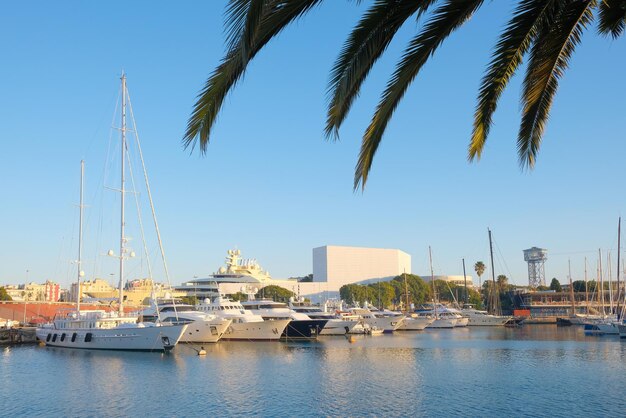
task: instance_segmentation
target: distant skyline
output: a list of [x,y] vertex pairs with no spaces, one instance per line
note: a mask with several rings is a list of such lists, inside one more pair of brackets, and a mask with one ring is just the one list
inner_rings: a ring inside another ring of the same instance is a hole
[[574,280],[583,278],[584,257],[588,258],[588,277],[595,278],[598,249],[602,249],[605,272],[607,251],[612,251],[612,277],[616,275],[617,221],[626,206],[626,139],[624,134],[626,41],[600,38],[593,29],[587,32],[560,84],[535,170],[525,173],[518,168],[515,142],[519,123],[519,75],[504,93],[481,162],[468,164],[466,155],[477,91],[492,48],[515,1],[492,2],[447,41],[415,81],[394,116],[375,159],[365,192],[352,193],[352,183],[361,137],[395,63],[414,30],[415,21],[407,23],[371,75],[344,126],[338,143],[324,141],[325,95],[329,71],[348,33],[370,2],[326,2],[283,33],[256,57],[245,77],[226,101],[205,156],[182,150],[181,141],[196,95],[224,52],[223,14],[226,1],[169,3],[112,1],[97,3],[65,2],[7,3],[0,18],[0,46],[5,64],[0,69],[0,115],[2,197],[0,207],[0,285],[52,279],[67,287],[74,280],[79,162],[86,159],[86,278],[101,277],[117,282],[115,264],[101,255],[117,246],[115,221],[101,222],[103,183],[112,187],[114,170],[104,165],[110,139],[119,135],[110,130],[122,68],[126,73],[173,284],[217,271],[230,248],[240,248],[243,258],[254,258],[277,279],[312,273],[312,248],[327,245],[363,246],[401,249],[412,256],[413,274],[429,275],[428,246],[432,246],[435,274],[460,275],[465,257],[468,274],[476,277],[472,265],[480,259],[489,267],[488,228],[494,231],[496,274],[506,274],[514,284],[527,284],[527,269],[522,250],[535,246],[548,249],[545,279],[567,280],[569,258]]

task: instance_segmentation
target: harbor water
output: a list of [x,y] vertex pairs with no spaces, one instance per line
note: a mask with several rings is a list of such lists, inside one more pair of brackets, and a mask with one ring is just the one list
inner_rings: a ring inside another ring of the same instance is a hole
[[398,333],[379,336],[357,336],[353,343],[343,337],[323,337],[311,342],[222,342],[204,345],[206,356],[197,356],[198,345],[179,345],[169,354],[94,351],[51,348],[33,345],[2,348],[0,394],[2,416],[180,416],[510,416],[625,416],[626,396],[623,386],[626,381],[626,342],[616,337],[588,337],[577,327],[559,328],[552,325],[536,325],[517,328],[471,328]]

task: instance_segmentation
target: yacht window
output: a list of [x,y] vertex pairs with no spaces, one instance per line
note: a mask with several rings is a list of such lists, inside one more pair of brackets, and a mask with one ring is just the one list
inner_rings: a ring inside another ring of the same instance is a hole
[[57,338],[57,334],[55,333],[52,338],[52,342],[55,342]]
[[67,334],[63,333],[62,332],[60,340],[62,343],[65,339],[66,335]]
[[75,342],[77,335],[77,333],[73,333],[72,335],[71,342]]
[[49,342],[51,338],[52,334],[48,334],[46,338],[46,342]]

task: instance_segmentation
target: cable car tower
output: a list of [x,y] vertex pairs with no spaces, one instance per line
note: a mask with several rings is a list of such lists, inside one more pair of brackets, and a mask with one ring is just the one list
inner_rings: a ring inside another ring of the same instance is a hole
[[532,248],[524,250],[524,259],[528,264],[528,273],[529,287],[535,288],[541,285],[546,286],[545,277],[545,271],[544,266],[547,259],[547,251],[548,250],[536,247],[532,247]]

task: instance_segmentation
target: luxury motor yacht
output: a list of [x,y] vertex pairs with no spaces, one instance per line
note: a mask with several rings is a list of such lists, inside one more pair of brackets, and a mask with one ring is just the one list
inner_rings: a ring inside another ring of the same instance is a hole
[[486,311],[478,310],[474,308],[470,305],[468,305],[461,310],[461,312],[465,317],[469,318],[468,326],[504,326],[512,318],[507,316],[501,316],[488,314]]
[[244,309],[248,310],[255,314],[259,315],[266,320],[291,319],[280,338],[293,339],[310,339],[318,337],[328,321],[327,319],[312,319],[305,314],[296,312],[289,308],[287,304],[264,299],[258,300],[251,300],[241,303]]
[[142,312],[142,320],[146,323],[154,322],[159,320],[163,323],[180,324],[188,324],[187,328],[181,337],[180,342],[191,343],[214,343],[220,340],[231,324],[231,319],[220,317],[213,314],[204,312],[197,310],[194,306],[171,300],[161,300]]
[[321,307],[303,304],[300,302],[296,302],[290,301],[289,306],[294,311],[305,314],[312,319],[316,319],[329,320],[319,334],[322,335],[343,335],[349,333],[351,333],[360,322],[358,316],[347,317],[344,315],[340,315],[336,312],[325,312]]
[[419,316],[413,313],[405,317],[401,325],[397,330],[402,331],[407,331],[424,330],[428,326],[435,321],[435,317],[425,316]]
[[117,312],[107,312],[103,310],[72,310],[58,312],[52,322],[37,328],[36,333],[37,338],[47,346],[69,348],[105,350],[142,351],[169,351],[177,344],[186,328],[187,324],[168,324],[154,323],[146,324],[137,322],[137,316],[131,316],[121,315]]
[[362,308],[353,308],[349,310],[354,314],[359,315],[367,326],[376,329],[382,329],[384,333],[390,333],[398,329],[402,324],[404,317],[402,314],[390,311],[386,311],[372,310],[366,307]]
[[246,310],[240,302],[230,300],[221,296],[219,296],[211,300],[207,298],[196,306],[197,309],[203,312],[211,313],[220,317],[228,319],[232,321],[222,338],[225,340],[244,340],[248,341],[253,340],[279,340],[285,329],[292,319],[270,319],[266,320],[260,315],[255,314],[250,310]]

